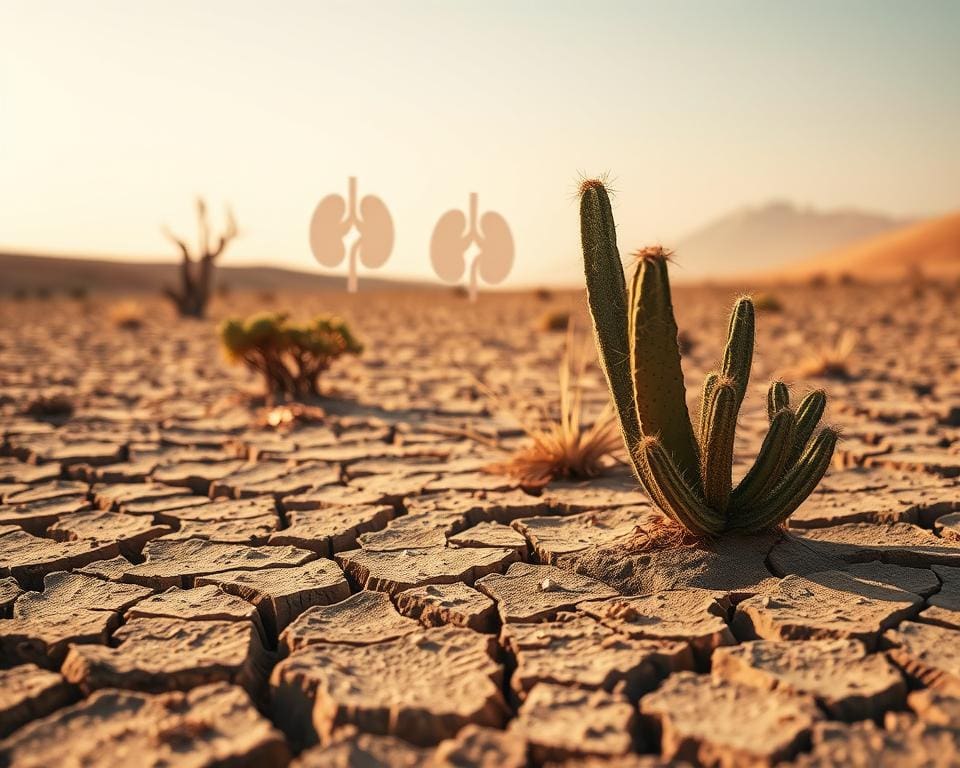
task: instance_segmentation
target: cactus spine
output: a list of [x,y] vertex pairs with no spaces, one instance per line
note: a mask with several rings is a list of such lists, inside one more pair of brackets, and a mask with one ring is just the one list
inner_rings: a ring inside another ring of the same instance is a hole
[[829,466],[838,436],[836,430],[818,427],[826,405],[826,396],[821,390],[806,395],[795,412],[790,409],[789,393],[782,381],[771,384],[766,400],[770,427],[753,465],[736,488],[731,487],[736,421],[748,387],[754,349],[755,317],[753,302],[748,296],[737,299],[731,314],[724,354],[718,371],[707,374],[702,388],[700,412],[695,433],[688,411],[668,274],[668,255],[660,248],[641,250],[628,288],[616,242],[615,225],[607,191],[601,181],[586,181],[581,188],[581,232],[588,300],[600,359],[619,417],[623,435],[637,478],[653,502],[673,520],[699,536],[715,536],[727,531],[754,532],[781,525],[814,489]]

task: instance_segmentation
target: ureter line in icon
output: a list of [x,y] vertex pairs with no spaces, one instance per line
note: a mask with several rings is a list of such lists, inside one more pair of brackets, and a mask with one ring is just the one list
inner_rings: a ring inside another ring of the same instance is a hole
[[[347,291],[354,294],[358,289],[357,268],[356,264],[359,247],[361,241],[360,237],[355,237],[351,245],[348,260],[348,268]],[[348,177],[348,213],[347,224],[352,229],[356,227],[359,223],[356,210],[356,203],[357,177]]]

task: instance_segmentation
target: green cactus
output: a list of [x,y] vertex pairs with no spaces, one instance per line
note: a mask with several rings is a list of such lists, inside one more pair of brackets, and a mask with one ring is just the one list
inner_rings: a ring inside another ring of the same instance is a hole
[[616,242],[615,225],[607,191],[601,181],[585,181],[581,188],[581,232],[589,309],[592,316],[599,356],[619,417],[624,440],[639,482],[653,501],[666,515],[696,535],[713,536],[728,532],[752,533],[782,525],[816,486],[828,469],[838,437],[836,429],[818,428],[827,401],[823,391],[810,392],[793,412],[785,383],[774,382],[768,391],[767,410],[770,426],[754,463],[735,489],[731,481],[736,420],[748,387],[754,349],[755,317],[753,301],[748,297],[738,298],[731,313],[726,346],[719,370],[705,376],[696,432],[688,411],[668,275],[669,255],[658,247],[637,252],[637,264],[628,289]]
[[363,349],[344,321],[335,317],[320,316],[306,323],[292,323],[284,313],[263,312],[252,315],[245,320],[227,319],[220,325],[220,340],[230,362],[242,363],[263,376],[268,397],[298,397],[319,395],[319,376],[338,357],[344,354],[359,354]]

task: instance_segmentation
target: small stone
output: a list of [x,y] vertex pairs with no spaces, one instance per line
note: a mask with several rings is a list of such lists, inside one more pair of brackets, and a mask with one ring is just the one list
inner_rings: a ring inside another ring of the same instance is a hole
[[524,563],[514,563],[505,574],[492,574],[477,581],[477,589],[495,600],[503,623],[549,620],[562,610],[571,610],[582,601],[615,597],[617,593],[602,583],[584,576],[551,566],[541,566]]

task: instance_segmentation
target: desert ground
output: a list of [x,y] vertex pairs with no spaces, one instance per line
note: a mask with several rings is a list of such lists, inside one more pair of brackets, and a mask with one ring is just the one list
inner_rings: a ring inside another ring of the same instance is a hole
[[[142,295],[120,323],[112,297],[0,300],[0,766],[587,766],[949,766],[960,759],[960,285],[920,279],[887,285],[836,283],[771,288],[759,306],[757,359],[738,434],[737,467],[753,460],[765,428],[765,390],[771,376],[785,375],[796,393],[823,386],[831,397],[827,419],[844,431],[831,471],[782,532],[720,543],[655,541],[662,522],[621,460],[600,477],[527,488],[487,469],[525,440],[517,416],[557,408],[559,362],[568,336],[542,328],[547,313],[571,312],[578,344],[595,356],[582,293],[485,294],[474,305],[452,292],[273,295],[246,293],[217,298],[208,320],[178,320],[162,298]],[[265,308],[341,313],[366,345],[362,356],[340,359],[324,378],[323,415],[272,427],[257,396],[258,378],[225,362],[216,338],[216,320]],[[689,401],[694,409],[700,382],[719,356],[733,290],[718,286],[675,288]],[[584,378],[588,414],[599,415],[609,395],[594,363]]]

